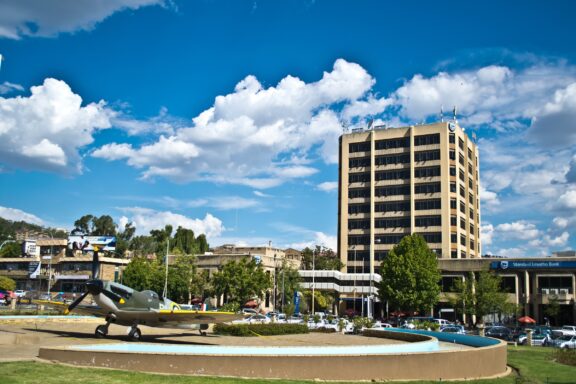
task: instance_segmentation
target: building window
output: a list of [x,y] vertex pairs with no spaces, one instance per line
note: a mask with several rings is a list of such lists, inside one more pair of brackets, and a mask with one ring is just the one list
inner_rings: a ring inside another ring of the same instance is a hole
[[466,236],[464,235],[460,235],[460,243],[462,246],[466,246]]
[[472,236],[476,236],[475,229],[474,225],[471,222],[469,229],[470,227],[470,233]]
[[455,150],[450,150],[449,153],[449,159],[452,160],[456,160]]
[[370,152],[370,142],[361,142],[359,143],[350,143],[349,146],[349,153],[364,152]]
[[430,183],[416,184],[415,187],[415,193],[418,194],[429,194],[441,192],[441,185],[438,181],[438,183]]
[[474,220],[474,212],[472,208],[469,208],[469,216],[471,220]]
[[423,135],[415,136],[414,139],[414,145],[417,146],[428,145],[439,144],[440,142],[440,135],[438,134],[430,134],[428,135]]
[[378,187],[375,189],[375,193],[376,197],[388,196],[405,195],[410,195],[410,186],[408,185],[397,185],[399,186],[382,187]]
[[472,205],[474,205],[474,199],[473,195],[469,193],[469,201],[470,205],[474,206]]
[[348,223],[348,228],[349,230],[360,229],[369,229],[370,227],[370,221],[366,219],[362,220],[349,220]]
[[441,209],[441,200],[439,199],[430,199],[428,200],[416,200],[415,205],[415,209],[418,210],[428,210]]
[[457,217],[455,216],[451,216],[451,226],[456,226],[457,224]]
[[471,149],[468,148],[467,153],[468,151],[468,158],[471,160],[473,160],[472,152]]
[[462,150],[464,150],[464,142],[461,137],[460,139],[459,137],[459,148]]
[[454,133],[450,133],[449,136],[449,143],[450,143],[454,144],[455,142],[455,135]]
[[452,166],[450,168],[450,176],[456,176],[456,167]]
[[461,201],[460,204],[460,212],[464,214],[466,213],[465,207],[465,203]]
[[461,184],[459,189],[460,193],[460,196],[465,199],[465,189]]
[[378,228],[409,228],[410,226],[410,217],[402,217],[400,218],[380,219],[376,219],[375,222],[375,227]]
[[425,151],[415,152],[415,162],[423,162],[427,161],[440,160],[440,150],[434,150],[430,151]]
[[473,251],[475,251],[475,244],[474,240],[471,239],[470,242],[470,249]]
[[453,209],[457,209],[457,203],[456,199],[451,199],[450,202],[450,208]]
[[465,174],[463,170],[461,168],[459,172],[459,177],[462,182],[465,182]]
[[370,173],[368,172],[363,172],[361,173],[350,173],[349,176],[349,181],[350,183],[363,182],[370,182]]
[[393,235],[379,235],[375,237],[376,242],[378,242],[381,244],[394,244],[394,245],[399,243],[405,235],[403,234],[395,234]]
[[460,228],[464,230],[466,230],[466,222],[464,218],[460,218]]
[[435,167],[424,167],[416,168],[415,171],[415,177],[423,178],[428,177],[434,177],[439,176],[441,175],[440,168],[439,166]]
[[459,163],[463,166],[465,166],[465,159],[464,157],[460,152],[459,157]]
[[415,219],[415,227],[420,227],[441,226],[441,216],[417,216]]
[[381,251],[375,251],[374,253],[374,257],[375,261],[380,261],[384,260],[387,256],[389,251],[385,250]]
[[456,259],[458,254],[457,255],[457,251],[456,250],[452,250],[451,253],[451,257],[452,259]]
[[348,212],[349,214],[353,214],[370,213],[370,205],[368,204],[349,204],[348,207]]
[[370,242],[370,236],[366,235],[349,235],[348,238],[348,244],[351,245],[368,245]]
[[469,178],[468,181],[469,187],[472,191],[473,189],[473,182],[472,178]]
[[382,156],[377,156],[375,159],[375,164],[379,166],[383,165],[398,164],[406,163],[410,163],[410,155],[408,154],[400,154],[396,155]]
[[465,251],[461,251],[461,258],[464,259],[468,256],[467,255]]
[[469,163],[468,166],[468,170],[471,176],[472,175],[474,174],[472,166],[472,163]]
[[451,233],[451,243],[457,243],[457,234],[455,233]]
[[427,233],[419,233],[425,240],[428,243],[441,243],[442,241],[442,237],[440,232],[435,232],[431,233],[425,232]]
[[388,139],[376,141],[375,145],[375,149],[378,150],[383,150],[397,148],[409,148],[410,146],[410,138],[408,137],[404,137],[402,138]]
[[370,196],[370,189],[368,188],[350,188],[348,191],[348,196],[350,199],[357,198],[369,198]]
[[368,167],[371,165],[370,162],[370,157],[362,157],[360,158],[350,158],[349,161],[349,168],[364,167]]
[[406,169],[402,169],[404,170],[384,171],[379,171],[375,173],[375,177],[376,181],[386,180],[405,179],[409,179],[410,177],[410,170]]
[[[408,201],[393,201],[395,202],[376,203],[375,206],[375,211],[378,212],[401,212],[410,211],[410,202]],[[368,204],[368,208],[369,210],[369,206]]]

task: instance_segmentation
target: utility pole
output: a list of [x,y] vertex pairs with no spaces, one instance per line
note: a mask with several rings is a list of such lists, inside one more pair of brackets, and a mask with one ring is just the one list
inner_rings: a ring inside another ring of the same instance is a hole
[[312,272],[313,272],[312,279],[312,310],[311,314],[312,316],[314,315],[315,297],[315,251],[313,251],[313,255]]

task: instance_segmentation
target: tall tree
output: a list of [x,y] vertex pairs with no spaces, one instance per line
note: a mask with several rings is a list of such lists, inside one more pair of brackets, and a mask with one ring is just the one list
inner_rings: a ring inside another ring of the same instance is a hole
[[12,279],[8,277],[2,276],[0,276],[0,290],[8,291],[12,291],[15,290],[16,286],[16,282]]
[[91,234],[93,229],[93,222],[94,216],[89,214],[83,216],[79,219],[74,222],[74,227],[81,230],[86,234]]
[[382,281],[379,287],[379,296],[382,301],[387,301],[392,308],[403,310],[429,312],[438,300],[440,292],[439,282],[441,278],[435,253],[430,250],[423,237],[417,234],[406,236],[391,250],[386,258],[382,261],[381,268]]
[[96,236],[116,236],[116,225],[111,217],[107,215],[103,215],[99,217],[95,217],[92,219],[93,225],[93,231],[89,234]]
[[257,263],[254,258],[244,258],[238,261],[232,261],[224,264],[218,272],[214,273],[212,280],[215,293],[217,296],[224,295],[224,303],[235,303],[243,306],[246,302],[254,297],[262,298],[266,290],[272,288],[272,282],[269,274],[264,271],[261,264]]
[[307,247],[302,251],[302,268],[305,270],[312,270],[313,268],[316,270],[339,270],[344,266],[337,255],[332,249],[322,246],[316,245],[314,249]]
[[8,242],[4,244],[4,245],[0,250],[0,257],[7,258],[14,258],[22,256],[22,244],[23,243],[14,241],[15,242]]
[[458,312],[468,315],[476,315],[476,323],[483,323],[483,317],[490,314],[503,313],[508,313],[513,310],[511,305],[508,302],[507,293],[502,290],[501,285],[501,277],[492,272],[484,271],[480,271],[477,280],[471,271],[465,281],[459,280],[455,281],[455,288],[456,294],[450,300],[451,303]]

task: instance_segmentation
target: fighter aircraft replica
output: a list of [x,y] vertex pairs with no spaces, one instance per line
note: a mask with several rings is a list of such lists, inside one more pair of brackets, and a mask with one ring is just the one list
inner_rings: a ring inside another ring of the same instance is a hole
[[[139,291],[118,283],[99,279],[99,263],[98,248],[94,246],[92,268],[92,279],[86,282],[86,291],[69,305],[48,301],[36,300],[37,303],[61,309],[67,314],[74,310],[76,312],[105,318],[106,324],[98,325],[95,331],[96,337],[106,337],[110,324],[129,326],[128,338],[133,341],[139,341],[142,335],[138,325],[144,325],[153,327],[185,329],[198,329],[203,336],[210,323],[222,323],[244,318],[244,314],[225,312],[186,310],[181,310],[178,304],[149,290]],[[81,303],[90,294],[97,305],[82,305]]]

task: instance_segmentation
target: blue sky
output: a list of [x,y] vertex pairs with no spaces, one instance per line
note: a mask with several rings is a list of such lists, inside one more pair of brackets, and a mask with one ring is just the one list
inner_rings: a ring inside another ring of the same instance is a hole
[[576,247],[576,125],[576,50],[573,42],[576,26],[572,21],[576,6],[572,1],[475,2],[441,1],[218,1],[111,0],[106,2],[0,0],[0,169],[0,217],[67,229],[83,214],[111,215],[119,225],[132,221],[141,235],[170,223],[206,233],[211,245],[229,243],[301,248],[317,244],[335,247],[337,228],[337,141],[344,122],[351,127],[364,126],[369,119],[395,126],[436,121],[441,105],[449,112],[456,103],[461,125],[478,135],[481,159],[483,253],[516,256],[536,256]]

